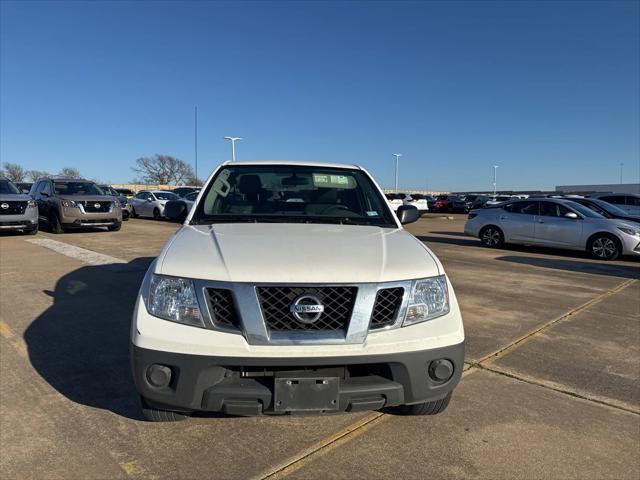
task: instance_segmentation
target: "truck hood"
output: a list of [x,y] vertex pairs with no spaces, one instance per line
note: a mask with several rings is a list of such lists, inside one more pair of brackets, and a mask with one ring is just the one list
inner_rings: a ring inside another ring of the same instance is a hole
[[428,277],[440,274],[441,267],[427,247],[403,229],[384,229],[379,227],[314,224],[284,224],[250,223],[244,224],[216,224],[209,226],[184,226],[167,242],[156,263],[156,273],[182,277],[233,282],[274,283],[361,283],[391,281]]
[[109,201],[113,201],[115,197],[103,195],[56,195],[55,199],[56,198],[63,199],[61,200],[76,201],[99,202]]

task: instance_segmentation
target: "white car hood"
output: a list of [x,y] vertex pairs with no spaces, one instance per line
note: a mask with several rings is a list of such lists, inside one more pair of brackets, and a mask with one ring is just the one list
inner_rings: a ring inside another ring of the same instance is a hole
[[429,249],[404,229],[384,229],[380,227],[315,224],[288,224],[245,223],[239,224],[220,224],[182,227],[165,246],[156,263],[155,273],[181,277],[236,282],[274,283],[359,283],[393,281],[427,277],[439,275],[441,268]]

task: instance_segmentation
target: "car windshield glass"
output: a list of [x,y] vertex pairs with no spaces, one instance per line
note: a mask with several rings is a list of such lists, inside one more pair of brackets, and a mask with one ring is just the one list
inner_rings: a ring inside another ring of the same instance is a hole
[[94,183],[77,181],[54,181],[54,190],[56,195],[104,195],[103,191],[97,187]]
[[100,186],[99,188],[103,191],[105,195],[115,196],[119,196],[120,194],[114,189],[108,186]]
[[598,213],[576,202],[571,201],[567,202],[570,207],[577,211],[584,216],[588,218],[606,218]]
[[615,205],[609,203],[601,200],[595,200],[594,198],[593,202],[601,208],[610,214],[618,216],[626,216],[629,214],[623,210]]
[[289,223],[338,223],[397,227],[384,199],[368,176],[360,170],[322,167],[287,165],[235,165],[222,167],[207,187],[195,211],[193,223],[205,223],[231,221],[236,222],[258,222],[263,221]]
[[6,180],[2,180],[4,181],[0,181],[0,194],[20,194],[20,192],[18,188],[11,182]]
[[179,196],[173,193],[169,192],[155,192],[154,195],[158,200],[176,200],[180,198]]

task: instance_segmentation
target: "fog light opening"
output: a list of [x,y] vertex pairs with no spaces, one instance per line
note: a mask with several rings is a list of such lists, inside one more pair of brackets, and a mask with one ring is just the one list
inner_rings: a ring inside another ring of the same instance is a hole
[[429,374],[430,378],[438,382],[444,382],[450,379],[453,375],[454,371],[454,367],[453,363],[449,360],[445,359],[439,359],[431,362],[428,369]]
[[146,374],[147,380],[152,386],[160,388],[162,387],[166,387],[170,384],[172,376],[172,372],[170,368],[166,366],[157,364],[152,364],[147,370]]

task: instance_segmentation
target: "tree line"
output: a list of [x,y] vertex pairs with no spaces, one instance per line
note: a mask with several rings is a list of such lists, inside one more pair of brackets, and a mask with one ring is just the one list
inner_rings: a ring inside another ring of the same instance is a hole
[[[170,185],[201,185],[202,183],[195,175],[192,167],[184,161],[168,155],[157,154],[152,157],[140,157],[135,162],[135,166],[131,169],[138,175],[131,183],[137,183]],[[0,176],[4,176],[14,182],[34,181],[42,177],[52,176],[49,172],[38,170],[27,170],[17,163],[4,162],[0,171]],[[56,175],[74,178],[82,178],[79,170],[73,167],[64,167]]]

